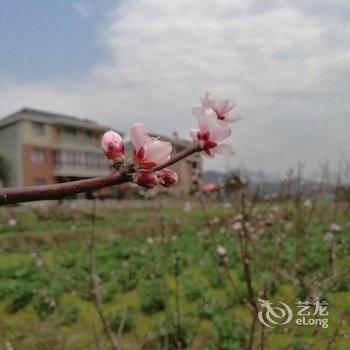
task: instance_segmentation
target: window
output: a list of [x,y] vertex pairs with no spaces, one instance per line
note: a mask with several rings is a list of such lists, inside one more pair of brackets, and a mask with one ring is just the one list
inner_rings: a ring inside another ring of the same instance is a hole
[[74,150],[60,150],[55,152],[55,164],[57,168],[62,168],[66,167],[70,168],[85,169],[87,170],[92,169],[104,169],[108,168],[107,164],[105,160],[105,155],[101,153],[87,152],[78,151]]
[[69,128],[65,128],[63,131],[63,133],[64,139],[73,141],[74,140],[76,139],[76,130],[74,129]]
[[43,136],[45,133],[45,127],[44,123],[38,122],[33,122],[32,125],[32,129],[35,135],[38,136]]
[[45,154],[44,150],[40,149],[35,149],[34,147],[31,152],[31,161],[36,164],[43,164],[45,161]]
[[33,185],[45,185],[47,183],[45,178],[37,177],[38,178],[34,178]]
[[92,131],[88,131],[90,130],[83,132],[82,137],[83,141],[86,142],[91,142],[93,138],[93,134]]

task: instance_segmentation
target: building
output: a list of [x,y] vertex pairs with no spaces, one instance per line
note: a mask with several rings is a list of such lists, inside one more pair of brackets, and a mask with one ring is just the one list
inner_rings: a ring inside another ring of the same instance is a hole
[[[104,175],[109,173],[110,169],[100,146],[100,141],[103,134],[108,128],[90,120],[77,118],[60,114],[25,108],[0,120],[0,155],[6,159],[10,166],[9,182],[4,185],[8,187],[50,184]],[[194,155],[174,165],[173,169],[178,172],[180,180],[176,190],[183,194],[190,193],[192,175],[201,170],[201,159],[199,155]],[[178,138],[165,138],[161,138],[170,141],[174,147],[174,152],[178,152],[189,144]],[[122,132],[117,132],[123,136]]]

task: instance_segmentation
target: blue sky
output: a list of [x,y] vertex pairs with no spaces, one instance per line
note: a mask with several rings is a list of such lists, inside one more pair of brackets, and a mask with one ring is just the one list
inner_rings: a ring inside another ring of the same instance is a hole
[[229,159],[218,157],[204,164],[207,168],[223,170],[228,166],[240,166],[282,173],[299,161],[304,162],[309,170],[317,170],[320,163],[330,160],[335,166],[342,152],[350,159],[350,26],[350,4],[348,0],[244,0],[70,0],[51,1],[37,0],[0,0],[0,116],[5,115],[25,106],[92,119],[120,130],[127,131],[133,122],[142,121],[152,132],[169,135],[175,130],[184,138],[189,138],[189,129],[196,126],[196,121],[190,113],[191,108],[199,105],[199,96],[208,91],[220,99],[233,98],[236,103],[235,111],[244,117],[233,126],[233,134],[229,141],[236,150],[236,155]]
[[103,48],[98,46],[96,40],[96,24],[98,20],[97,14],[83,17],[73,8],[73,2],[69,0],[50,1],[44,0],[1,0],[0,5],[0,44],[2,48],[0,58],[0,66],[3,74],[23,80],[29,80],[36,78],[45,79],[49,77],[83,72],[100,59],[104,53]]

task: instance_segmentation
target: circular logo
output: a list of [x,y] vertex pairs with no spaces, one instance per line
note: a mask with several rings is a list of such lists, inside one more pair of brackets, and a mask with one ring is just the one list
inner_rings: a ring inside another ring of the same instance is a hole
[[262,308],[262,310],[258,312],[258,316],[259,320],[263,325],[267,327],[272,328],[276,325],[281,325],[288,324],[292,320],[293,314],[291,308],[286,304],[280,301],[280,306],[272,306],[272,302],[262,299],[258,299]]

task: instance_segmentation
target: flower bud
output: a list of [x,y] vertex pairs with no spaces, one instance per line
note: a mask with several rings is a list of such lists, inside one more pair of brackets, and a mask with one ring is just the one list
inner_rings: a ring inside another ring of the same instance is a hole
[[122,138],[119,134],[114,132],[115,131],[110,130],[105,133],[102,138],[101,143],[102,148],[108,159],[114,162],[119,158],[123,156],[124,154],[124,143]]
[[170,187],[175,185],[178,181],[178,176],[175,171],[166,168],[161,170],[160,170],[158,174],[159,182],[162,186],[166,187]]
[[134,178],[134,182],[140,186],[149,189],[156,187],[158,184],[158,178],[154,173],[148,172],[139,172],[135,174]]

